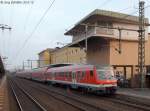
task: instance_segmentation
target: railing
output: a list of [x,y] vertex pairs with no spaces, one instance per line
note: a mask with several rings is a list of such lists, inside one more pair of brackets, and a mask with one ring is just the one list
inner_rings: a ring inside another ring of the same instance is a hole
[[114,30],[112,29],[102,28],[98,28],[97,26],[96,30],[96,34],[109,35],[114,35]]
[[111,36],[109,35],[113,36],[114,34],[114,30],[113,29],[109,29],[105,28],[93,27],[95,28],[88,29],[88,30],[85,35],[85,32],[78,34],[77,35],[73,37],[73,41],[80,40],[78,39],[85,38],[85,36],[89,37],[90,36],[97,36],[104,35],[108,36],[106,35]]

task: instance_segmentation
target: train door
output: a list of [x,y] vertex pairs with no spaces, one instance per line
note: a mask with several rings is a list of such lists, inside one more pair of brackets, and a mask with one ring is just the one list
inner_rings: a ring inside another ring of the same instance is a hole
[[76,72],[72,72],[72,80],[73,84],[76,84]]

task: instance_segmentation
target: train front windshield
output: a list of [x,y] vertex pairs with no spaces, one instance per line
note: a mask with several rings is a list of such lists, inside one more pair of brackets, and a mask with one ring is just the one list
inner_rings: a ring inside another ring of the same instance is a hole
[[97,74],[99,79],[102,80],[107,80],[105,79],[110,80],[114,80],[115,79],[113,70],[97,70]]

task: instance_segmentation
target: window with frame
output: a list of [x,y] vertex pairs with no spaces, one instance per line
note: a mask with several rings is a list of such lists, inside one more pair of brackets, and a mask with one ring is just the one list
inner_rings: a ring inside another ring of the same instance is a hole
[[69,72],[69,77],[72,78],[72,72]]
[[90,76],[93,76],[93,70],[90,70]]
[[82,79],[83,79],[85,75],[85,71],[82,71]]

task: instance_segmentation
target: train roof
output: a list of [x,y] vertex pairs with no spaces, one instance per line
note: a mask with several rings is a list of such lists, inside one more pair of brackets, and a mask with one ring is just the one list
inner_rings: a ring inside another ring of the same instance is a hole
[[53,64],[49,65],[49,68],[55,67],[59,67],[68,66],[75,65],[72,63],[62,63],[60,64]]
[[70,65],[61,67],[53,67],[48,70],[64,70],[69,69],[69,70],[73,68],[76,69],[82,69],[80,68],[85,69],[93,69],[95,67],[98,69],[104,69],[104,70],[108,69],[112,69],[112,66],[108,65],[97,65],[83,64],[74,64]]

